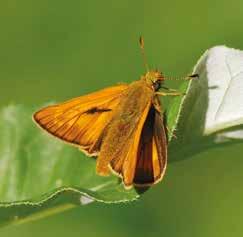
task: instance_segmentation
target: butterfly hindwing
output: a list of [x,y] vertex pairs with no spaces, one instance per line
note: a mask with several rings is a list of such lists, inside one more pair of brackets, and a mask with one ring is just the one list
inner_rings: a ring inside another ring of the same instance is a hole
[[152,106],[150,110],[147,118],[144,125],[141,136],[137,154],[137,160],[134,179],[133,183],[138,186],[147,186],[155,183],[161,180],[165,171],[166,167],[167,159],[167,145],[166,136],[163,123],[163,120],[160,113]]
[[82,150],[90,156],[95,155],[99,152],[101,135],[104,129],[111,119],[115,109],[119,103],[123,93],[126,89],[128,85],[120,85],[108,88],[93,93],[70,100],[61,104],[49,106],[35,113],[33,117],[34,119],[40,126],[51,134],[67,142],[78,146]]

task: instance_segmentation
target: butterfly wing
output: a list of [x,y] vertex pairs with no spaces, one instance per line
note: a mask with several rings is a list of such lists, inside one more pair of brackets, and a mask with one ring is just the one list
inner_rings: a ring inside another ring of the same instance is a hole
[[107,159],[110,163],[111,169],[117,174],[123,178],[123,181],[126,188],[130,188],[133,184],[136,186],[149,186],[161,180],[165,171],[167,159],[167,141],[162,118],[160,112],[156,110],[159,104],[158,100],[156,100],[157,107],[155,108],[154,104],[148,103],[144,108],[139,120],[136,125],[136,129],[131,132],[129,137],[124,144],[121,145],[120,149],[113,150],[111,158],[109,158],[109,152]]
[[159,182],[162,178],[164,174],[166,168],[167,160],[167,145],[166,136],[163,123],[163,120],[160,113],[152,106],[150,110],[144,125],[141,136],[139,144],[137,151],[137,161],[136,165],[134,178],[133,183],[137,186],[147,186]]
[[103,175],[109,175],[111,166],[113,171],[114,171],[120,175],[122,175],[122,171],[121,171],[123,164],[127,160],[128,152],[134,153],[136,149],[132,149],[137,147],[139,139],[143,124],[147,116],[148,111],[151,104],[153,93],[151,89],[146,85],[144,81],[138,81],[129,85],[129,87],[126,92],[126,96],[122,99],[120,103],[117,111],[113,118],[109,124],[108,128],[105,133],[102,143],[97,163],[96,169],[98,174]]
[[114,110],[119,103],[123,93],[128,86],[126,85],[120,85],[108,88],[100,90],[100,91],[76,98],[60,104],[49,106],[37,112],[33,115],[34,120],[45,130],[56,137],[71,144],[79,146],[80,149],[91,156],[96,155],[99,150],[102,133],[104,129],[109,122],[113,115]]

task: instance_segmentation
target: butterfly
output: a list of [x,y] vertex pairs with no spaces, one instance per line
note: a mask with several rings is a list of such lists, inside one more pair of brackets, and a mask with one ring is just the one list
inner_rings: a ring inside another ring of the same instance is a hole
[[[33,116],[38,125],[49,133],[66,142],[76,146],[88,156],[92,156],[97,157],[96,166],[96,170],[99,175],[106,176],[112,173],[121,177],[125,188],[128,189],[134,186],[143,187],[148,187],[162,180],[166,169],[167,161],[167,137],[163,114],[160,103],[159,96],[173,95],[175,96],[183,94],[162,86],[165,78],[159,70],[149,70],[144,56],[144,60],[147,71],[140,79],[129,84],[122,84],[107,88],[90,94],[75,98],[60,104],[48,106],[36,112]],[[140,38],[140,46],[144,55],[144,43],[143,38]],[[163,92],[159,91],[162,87],[170,92]],[[196,77],[198,75],[191,75],[190,78]]]

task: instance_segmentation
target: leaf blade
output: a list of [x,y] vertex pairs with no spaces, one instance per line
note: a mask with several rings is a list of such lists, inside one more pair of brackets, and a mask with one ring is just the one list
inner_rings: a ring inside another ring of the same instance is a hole
[[[188,93],[183,103],[180,115],[180,119],[177,125],[177,139],[173,139],[170,145],[170,153],[171,161],[179,161],[190,157],[204,150],[231,144],[242,142],[243,134],[243,109],[242,103],[238,103],[236,107],[232,105],[235,104],[228,101],[237,100],[237,95],[242,94],[243,82],[243,68],[242,64],[243,52],[239,50],[231,49],[224,46],[217,46],[206,51],[194,68],[193,73],[198,73],[200,76],[199,80],[192,81],[189,86]],[[233,89],[234,92],[228,93],[229,89],[232,89],[230,84],[235,75],[238,77],[238,84]],[[229,72],[230,67],[234,68],[235,74],[232,76]]]

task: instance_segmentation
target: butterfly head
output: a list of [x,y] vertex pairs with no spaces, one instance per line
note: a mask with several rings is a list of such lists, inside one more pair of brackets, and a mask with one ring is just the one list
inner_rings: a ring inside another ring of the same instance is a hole
[[144,77],[149,86],[152,86],[155,91],[158,91],[160,89],[162,82],[163,84],[164,78],[164,77],[161,72],[160,72],[156,70],[152,71],[148,71],[145,75]]

